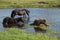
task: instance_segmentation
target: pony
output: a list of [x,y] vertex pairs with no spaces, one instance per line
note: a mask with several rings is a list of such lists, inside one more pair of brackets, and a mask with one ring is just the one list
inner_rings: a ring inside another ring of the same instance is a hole
[[48,26],[48,24],[46,20],[42,18],[36,18],[33,23],[29,24],[32,25],[34,25],[39,26],[37,25],[44,24],[46,26]]
[[26,9],[16,9],[12,11],[11,16],[13,19],[16,15],[21,16],[23,16],[24,19],[27,19],[27,23],[28,22],[30,18],[29,19],[29,15],[30,11]]
[[2,23],[4,28],[6,28],[17,27],[18,26],[19,27],[23,27],[24,25],[24,20],[23,22],[22,18],[17,18],[15,19],[10,17],[6,17],[4,18]]
[[46,32],[46,29],[42,29],[41,27],[45,26],[45,27],[49,26],[46,20],[42,18],[39,18],[35,19],[33,23],[29,24],[32,25],[37,26],[35,27],[34,28],[36,32],[41,32],[39,31],[43,32]]

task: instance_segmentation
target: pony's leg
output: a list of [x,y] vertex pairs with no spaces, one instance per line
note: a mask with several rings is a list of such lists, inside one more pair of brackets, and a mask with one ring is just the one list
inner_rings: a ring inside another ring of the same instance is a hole
[[23,19],[25,24],[29,22],[29,19],[27,15],[25,15],[27,14],[23,15]]

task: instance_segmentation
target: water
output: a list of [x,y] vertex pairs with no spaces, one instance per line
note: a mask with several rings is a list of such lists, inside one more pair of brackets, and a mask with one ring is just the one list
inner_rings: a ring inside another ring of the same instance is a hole
[[[43,18],[47,20],[50,26],[49,29],[51,29],[59,31],[60,29],[60,9],[50,8],[46,9],[48,8],[25,8],[28,9],[30,12],[30,22],[28,23],[32,23],[36,18]],[[3,28],[2,22],[5,17],[10,17],[11,13],[12,10],[15,10],[13,9],[0,9],[0,28]],[[31,28],[26,29],[28,30],[32,32],[35,31]],[[30,29],[31,29],[32,30],[30,30]]]

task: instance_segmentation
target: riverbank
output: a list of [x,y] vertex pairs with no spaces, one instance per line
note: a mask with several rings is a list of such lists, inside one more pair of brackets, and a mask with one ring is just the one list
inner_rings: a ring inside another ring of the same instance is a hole
[[40,7],[46,8],[51,7],[55,8],[53,7],[57,8],[56,7],[60,8],[60,0],[0,0],[0,8],[42,8]]
[[[0,32],[0,40],[59,40],[60,38],[60,37],[55,36],[51,36],[50,33],[46,34],[42,33],[30,33],[25,31],[25,30],[13,28],[9,28],[11,29],[4,29],[4,32]],[[55,31],[55,33],[56,33],[56,32]]]

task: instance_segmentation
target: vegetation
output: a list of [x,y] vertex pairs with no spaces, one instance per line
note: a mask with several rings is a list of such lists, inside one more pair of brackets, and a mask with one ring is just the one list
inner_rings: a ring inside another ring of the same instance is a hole
[[60,37],[55,36],[51,36],[48,32],[47,34],[41,33],[30,33],[25,31],[21,29],[13,28],[8,29],[10,28],[6,29],[3,30],[6,32],[0,32],[0,40],[59,40],[60,38]]
[[60,0],[0,0],[0,8],[28,8],[31,7],[29,8],[33,7],[31,8],[35,7],[34,8],[47,7],[60,7]]

